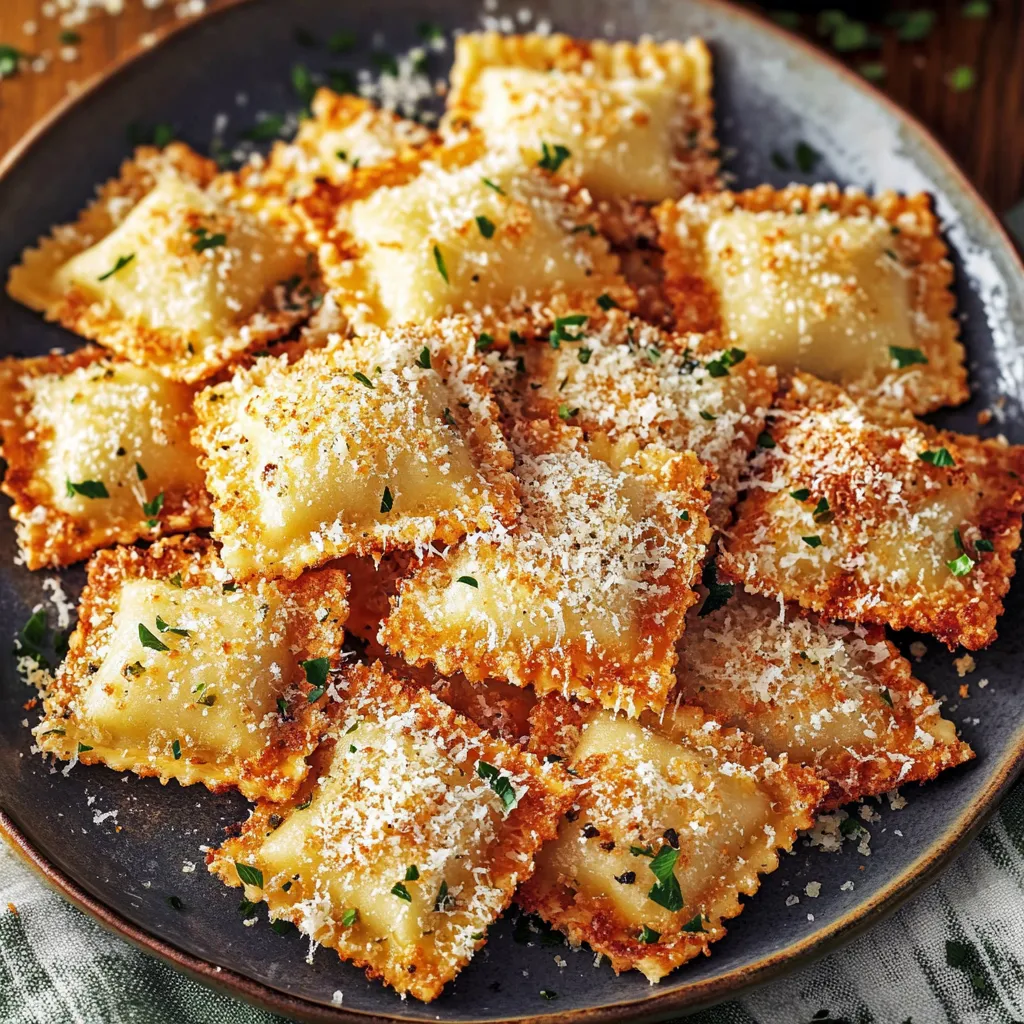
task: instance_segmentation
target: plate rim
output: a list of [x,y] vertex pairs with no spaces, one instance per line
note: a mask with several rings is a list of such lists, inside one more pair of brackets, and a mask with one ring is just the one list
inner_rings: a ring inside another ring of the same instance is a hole
[[[500,1024],[515,1021],[551,1024],[602,1024],[627,1018],[652,1020],[709,1007],[811,963],[842,946],[890,914],[943,871],[993,817],[1003,796],[1024,772],[1024,723],[1020,725],[1007,755],[995,767],[980,796],[942,830],[937,839],[873,897],[811,935],[757,961],[714,977],[601,1006],[527,1016],[475,1018],[460,1024]],[[117,935],[201,983],[263,1009],[317,1024],[419,1024],[420,1019],[331,1006],[299,997],[199,957],[143,929],[90,893],[47,859],[0,806],[0,836],[30,868],[71,903]],[[699,6],[714,9],[798,50],[802,58],[829,69],[841,82],[881,106],[915,137],[949,176],[957,190],[968,199],[1006,249],[1016,275],[1024,282],[1024,259],[1013,237],[954,157],[924,123],[832,55],[767,18],[730,0],[696,0]],[[0,159],[0,188],[26,154],[87,99],[171,39],[246,5],[252,0],[222,0],[217,6],[191,18],[159,27],[145,44],[139,41],[37,120]]]

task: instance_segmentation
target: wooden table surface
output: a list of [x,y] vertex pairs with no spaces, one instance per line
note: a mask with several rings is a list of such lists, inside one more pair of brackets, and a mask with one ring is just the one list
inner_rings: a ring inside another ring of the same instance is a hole
[[[852,67],[873,75],[885,74],[878,86],[932,129],[999,213],[1024,197],[1024,0],[995,0],[979,6],[959,0],[943,0],[926,8],[919,3],[860,3],[847,5],[851,17],[864,18],[875,40],[858,49],[837,54]],[[0,155],[58,101],[152,31],[175,20],[187,7],[204,6],[203,0],[91,0],[95,4],[124,7],[120,15],[94,14],[84,24],[62,29],[59,18],[46,17],[61,6],[53,0],[0,0],[0,43],[33,57],[49,54],[49,66],[38,72],[27,68],[0,82]],[[843,48],[850,42],[823,35],[819,17],[812,13],[798,15],[775,4],[774,18],[834,52],[835,41]],[[934,22],[923,38],[913,42],[899,37],[916,34],[892,22],[920,16],[922,9],[934,11]],[[62,31],[79,37],[61,44]],[[467,7],[476,12],[479,0],[467,0]],[[83,7],[87,0],[62,0]],[[207,0],[205,7],[215,7],[219,0]]]

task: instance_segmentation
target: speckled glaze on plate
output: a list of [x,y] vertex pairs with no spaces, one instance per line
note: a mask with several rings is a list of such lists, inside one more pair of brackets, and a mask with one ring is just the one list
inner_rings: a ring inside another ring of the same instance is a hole
[[[950,698],[949,712],[980,756],[928,786],[908,788],[909,805],[898,813],[881,806],[866,859],[851,847],[829,856],[801,845],[763,885],[710,958],[693,961],[653,988],[637,973],[616,978],[589,953],[522,941],[512,917],[493,926],[488,946],[433,1005],[405,1002],[323,949],[307,965],[305,940],[242,925],[237,890],[228,890],[203,871],[201,845],[219,843],[223,828],[247,815],[245,801],[78,765],[66,777],[31,754],[24,704],[31,696],[7,655],[0,658],[0,831],[63,893],[123,935],[199,978],[284,1014],[315,1021],[496,1020],[598,1021],[667,1016],[713,1002],[824,952],[874,921],[940,870],[956,850],[975,833],[1024,764],[1023,585],[1012,588],[996,645],[977,655],[977,674],[991,683],[962,702],[951,656],[933,642],[916,671],[934,690]],[[770,160],[803,139],[824,155],[814,176],[875,189],[927,190],[935,194],[957,264],[957,295],[970,362],[973,402],[934,418],[942,425],[977,433],[976,412],[1003,397],[1004,419],[988,428],[1024,442],[1024,347],[1016,340],[1015,325],[1024,325],[1024,268],[995,218],[928,133],[854,76],[809,47],[755,17],[715,0],[539,1],[533,13],[578,36],[706,36],[716,56],[717,112],[727,165],[739,186],[789,180]],[[257,112],[294,109],[289,70],[299,60],[316,70],[364,67],[373,48],[401,53],[416,42],[416,25],[431,20],[448,30],[477,26],[478,8],[443,0],[387,0],[343,8],[332,0],[237,0],[191,26],[170,32],[159,47],[125,61],[46,121],[0,165],[0,267],[49,226],[69,219],[128,152],[127,125],[166,122],[201,150],[209,145],[217,113],[229,114],[229,137],[252,123]],[[0,628],[10,638],[44,595],[44,578],[15,566],[13,530],[6,517],[0,527]],[[77,343],[73,337],[3,297],[0,301],[0,353],[27,355]],[[339,58],[296,42],[297,26],[323,38],[343,28],[354,32],[362,47]],[[784,900],[812,880],[823,883],[810,922],[806,903],[788,908]],[[66,592],[75,597],[84,577],[78,567],[61,574]],[[431,58],[434,73],[444,73],[449,52]],[[345,993],[341,1009],[331,1005],[338,990]]]

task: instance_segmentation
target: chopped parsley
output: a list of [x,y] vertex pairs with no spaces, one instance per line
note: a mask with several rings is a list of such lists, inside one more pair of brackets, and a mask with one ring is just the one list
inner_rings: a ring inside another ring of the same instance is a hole
[[839,827],[840,833],[845,837],[851,837],[862,833],[866,833],[867,829],[856,818],[848,817],[841,821]]
[[702,913],[697,913],[693,918],[681,927],[681,931],[691,933],[703,933],[707,931],[703,926],[704,919]]
[[478,590],[478,582],[473,576],[465,575],[457,578],[456,582],[464,584]]
[[699,414],[702,419],[709,422],[714,421],[717,419],[716,415],[701,409]]
[[974,547],[976,551],[983,552],[989,552],[994,551],[994,545],[992,541],[987,539],[981,538],[974,542]]
[[504,196],[506,195],[505,191],[497,184],[489,178],[485,177],[481,179],[483,184],[494,191],[498,194]]
[[648,893],[648,898],[672,912],[680,911],[684,904],[679,884],[674,872],[674,868],[680,852],[669,845],[664,845],[650,862],[649,867],[658,880]]
[[344,927],[351,927],[356,923],[359,917],[358,909],[353,908],[346,908],[341,916],[341,922]]
[[834,514],[829,505],[828,499],[823,497],[818,502],[813,512],[813,519],[815,523],[822,524],[826,524],[832,522],[834,518]]
[[172,755],[175,760],[180,760],[182,755],[181,751],[181,747],[180,740],[175,739],[172,744]]
[[233,582],[229,582],[222,585],[222,592],[226,593],[234,592],[238,590],[237,583]]
[[354,379],[369,389],[374,389],[374,385],[367,375],[358,371],[352,374]]
[[411,903],[412,899],[411,895],[406,887],[402,882],[397,882],[390,890],[393,895],[407,902]]
[[571,151],[563,145],[559,144],[550,145],[546,142],[542,142],[542,156],[536,165],[543,169],[553,172],[557,172],[561,166],[571,155]]
[[810,495],[810,490],[807,488],[801,488],[789,493],[791,497],[799,501],[806,501]]
[[431,369],[431,354],[428,347],[424,346],[419,355],[416,361],[421,368],[427,369]]
[[591,358],[592,350],[583,346],[578,353],[578,359],[581,364],[587,364]]
[[245,884],[260,888],[264,887],[264,876],[260,869],[239,862],[235,862],[235,866],[237,874],[241,882]]
[[66,490],[68,498],[77,495],[92,499],[96,499],[109,498],[109,493],[105,485],[102,481],[87,480],[76,483],[66,479]]
[[812,548],[820,547],[822,543],[820,536],[813,535],[811,536],[804,536],[801,538],[805,544]]
[[380,506],[380,513],[384,514],[388,513],[392,510],[394,501],[393,495],[389,487],[385,486],[382,496]]
[[611,296],[606,293],[604,293],[597,298],[597,304],[603,311],[608,311],[614,308],[620,308],[618,303]]
[[647,944],[657,943],[660,939],[660,932],[657,931],[644,924],[641,929],[638,936],[640,942]]
[[449,407],[445,407],[442,414],[443,421],[448,425],[454,427],[457,425]]
[[446,880],[442,880],[434,906],[435,911],[443,912],[451,908],[454,904],[454,897],[450,895]]
[[78,753],[88,752],[93,750],[93,747],[80,742],[78,742],[77,749]]
[[157,628],[161,632],[169,632],[180,636],[187,637],[190,635],[190,631],[185,629],[171,627],[161,616],[157,615],[155,620]]
[[920,348],[909,348],[890,345],[889,350],[890,358],[896,363],[897,367],[902,369],[915,364],[928,364],[928,359]]
[[307,702],[311,703],[319,699],[325,692],[330,665],[330,660],[327,656],[299,662],[304,671],[307,682],[314,688],[307,692]]
[[918,454],[918,458],[923,461],[937,467],[950,467],[955,466],[955,461],[947,449],[943,447],[936,450],[926,450]]
[[122,670],[122,674],[126,677],[136,678],[140,675],[144,673],[145,669],[141,662],[137,660],[133,663],[125,665]]
[[894,706],[891,694],[887,687],[880,687],[879,694],[882,700],[891,708]]
[[418,866],[414,865],[409,865],[406,870],[405,881],[413,881],[419,879],[419,875]]
[[558,411],[559,418],[563,420],[568,420],[576,416],[580,411],[578,407],[570,409],[568,405],[563,403],[559,406]]
[[500,769],[480,759],[477,764],[477,773],[480,778],[488,782],[491,789],[500,799],[506,814],[514,808],[519,800],[509,777],[501,773]]
[[630,845],[629,852],[634,856],[654,857],[654,853],[653,848],[649,846],[642,847],[634,845]]
[[143,513],[148,517],[147,524],[151,528],[156,526],[158,522],[158,517],[163,507],[165,498],[164,494],[162,491],[151,500],[143,503],[142,506]]
[[227,244],[227,236],[224,232],[210,233],[207,228],[201,226],[196,228],[191,229],[191,233],[197,238],[193,245],[193,250],[198,253],[223,246]]
[[495,230],[495,225],[488,217],[481,215],[477,215],[475,220],[480,233],[485,239],[489,239],[493,237]]
[[9,78],[18,72],[20,62],[24,55],[14,47],[7,44],[0,44],[0,77]]
[[135,465],[137,476],[140,481],[144,481],[149,477],[145,470],[139,462],[136,462]]
[[486,332],[481,332],[478,337],[475,346],[476,351],[485,351],[489,349],[493,346],[494,342],[493,336]]
[[437,244],[433,245],[433,255],[436,267],[446,284],[450,284],[447,268],[443,255]]
[[171,649],[166,645],[157,637],[143,624],[139,622],[138,629],[139,637],[143,647],[149,649],[159,652],[165,652]]
[[549,342],[551,347],[557,349],[562,341],[572,342],[581,340],[581,332],[575,328],[583,329],[589,318],[584,314],[573,314],[562,317],[557,317],[554,322],[554,326],[549,335]]
[[762,431],[757,437],[756,442],[759,447],[767,449],[771,449],[776,447],[776,443],[771,434],[766,431]]
[[735,347],[731,347],[716,358],[706,363],[706,368],[710,376],[714,378],[719,378],[729,374],[729,368],[742,362],[746,357],[745,351]]
[[718,583],[717,578],[717,568],[715,560],[711,560],[705,564],[702,574],[702,584],[709,591],[699,611],[699,617],[706,617],[725,605],[733,597],[735,586],[730,583]]
[[954,560],[947,561],[947,567],[954,576],[959,577],[968,575],[972,570],[975,563],[965,551]]
[[135,259],[135,253],[118,256],[113,267],[96,279],[101,282],[104,281],[116,274]]

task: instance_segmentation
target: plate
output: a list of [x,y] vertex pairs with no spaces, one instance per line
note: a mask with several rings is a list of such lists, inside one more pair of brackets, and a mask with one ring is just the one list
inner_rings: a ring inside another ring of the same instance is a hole
[[[511,915],[492,928],[490,942],[438,1001],[427,1007],[400,999],[322,949],[307,964],[305,940],[242,924],[237,895],[205,873],[201,846],[218,844],[226,826],[247,816],[243,799],[77,765],[66,775],[31,754],[25,703],[32,696],[7,655],[0,659],[0,823],[10,839],[58,887],[113,928],[185,970],[277,1011],[311,1020],[605,1020],[673,1014],[715,1001],[827,950],[877,919],[935,873],[981,825],[1024,763],[1024,629],[1024,585],[1011,589],[998,643],[978,656],[971,699],[962,700],[951,656],[932,641],[916,672],[949,701],[947,711],[979,754],[976,761],[908,794],[904,810],[879,805],[867,857],[850,844],[831,856],[801,844],[770,877],[708,958],[692,962],[653,988],[638,974],[616,977],[587,951],[570,951]],[[1000,418],[986,429],[1024,442],[1024,352],[1012,325],[1024,323],[1024,269],[997,221],[937,144],[918,126],[853,75],[811,48],[749,14],[716,1],[537,0],[532,15],[576,36],[706,36],[716,56],[718,117],[727,165],[737,185],[783,184],[795,174],[777,169],[772,154],[791,154],[802,140],[822,155],[813,177],[874,188],[934,193],[957,264],[957,294],[975,394],[970,404],[934,418],[944,426],[977,433],[976,413],[1002,399]],[[333,0],[253,0],[224,7],[121,65],[49,119],[0,167],[0,266],[7,267],[36,235],[71,216],[129,152],[128,127],[171,123],[179,137],[206,150],[215,135],[234,139],[264,111],[295,110],[290,69],[299,62],[317,71],[371,66],[373,52],[403,53],[418,42],[417,25],[435,22],[447,31],[479,26],[480,9],[444,0],[385,0],[342,8]],[[49,602],[43,583],[54,573],[32,574],[14,565],[14,532],[6,518],[0,528],[0,624],[11,637],[39,602]],[[72,336],[3,297],[0,301],[0,352],[27,355],[77,343]],[[343,29],[354,33],[360,47],[341,56],[307,44]],[[69,597],[76,598],[84,573],[77,567],[59,576]],[[821,882],[821,897],[786,906],[811,881]],[[445,74],[449,51],[429,57],[433,73]],[[520,29],[518,1],[487,16],[507,15]]]

